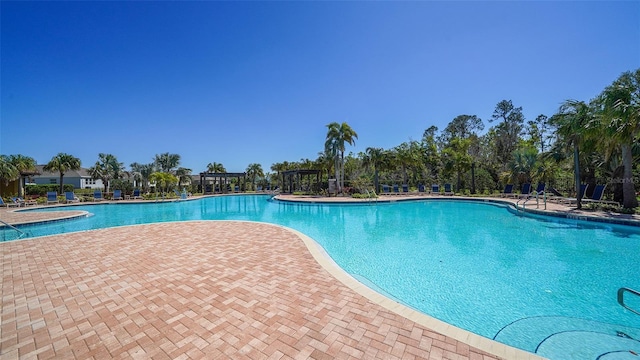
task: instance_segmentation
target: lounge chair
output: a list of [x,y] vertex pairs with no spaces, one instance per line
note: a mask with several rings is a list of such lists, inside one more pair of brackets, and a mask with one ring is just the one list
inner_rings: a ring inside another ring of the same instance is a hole
[[454,193],[452,189],[452,185],[449,183],[445,183],[444,186],[444,195],[454,195]]
[[513,189],[514,185],[512,184],[506,184],[504,189],[503,192],[499,195],[502,197],[509,197],[514,196]]
[[400,194],[399,185],[395,184],[393,186],[393,194],[396,195]]
[[431,194],[435,194],[439,195],[440,193],[440,189],[438,184],[432,184]]
[[123,200],[122,194],[121,190],[119,190],[115,189],[113,193],[113,200]]
[[257,186],[256,188],[256,192],[261,192],[263,191],[262,186]]
[[[559,197],[555,197],[552,199],[560,203],[565,203],[570,204],[577,203],[577,198],[574,198],[561,196]],[[588,189],[588,184],[581,184],[579,189],[580,193],[580,197],[582,201],[583,200],[586,193],[587,187]]]
[[100,190],[96,190],[94,191],[94,195],[93,197],[94,201],[100,201],[104,200],[102,193]]
[[425,193],[426,190],[424,185],[423,184],[419,184],[418,187],[418,192],[421,193]]
[[530,196],[532,188],[530,183],[524,183],[522,186],[521,192],[519,196],[517,197],[522,198],[526,198]]
[[235,187],[234,185],[234,192],[236,193],[240,192],[240,187],[236,185]]
[[53,191],[54,192],[49,191],[51,192],[47,192],[47,205],[50,204],[59,203],[58,197],[57,196],[57,192]]
[[17,207],[20,205],[16,203],[16,202],[12,200],[12,202],[5,202],[4,199],[3,200],[1,196],[0,198],[0,206],[9,207]]
[[75,196],[74,192],[65,192],[65,202],[67,203],[71,203],[78,202],[81,200]]
[[142,199],[142,197],[140,193],[140,190],[138,189],[134,189],[132,197],[132,199]]
[[591,198],[582,199],[582,202],[587,203],[596,203],[609,204],[619,206],[621,205],[618,202],[612,201],[603,200],[605,188],[606,188],[606,185],[596,185],[596,186],[592,195]]
[[25,200],[21,197],[14,197],[16,198],[12,198],[12,200],[20,206],[24,207],[26,206],[37,205],[37,201],[32,199],[28,200]]
[[388,195],[390,194],[390,190],[389,185],[382,185],[382,194],[380,195]]
[[539,184],[538,182],[535,192],[535,194],[539,195],[543,195],[545,191],[546,187],[545,183],[540,182]]
[[408,184],[403,184],[402,187],[402,193],[404,194],[408,194],[409,190]]

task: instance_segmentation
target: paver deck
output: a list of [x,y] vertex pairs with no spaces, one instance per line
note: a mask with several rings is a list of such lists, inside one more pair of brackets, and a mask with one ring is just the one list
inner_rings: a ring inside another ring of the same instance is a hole
[[[515,358],[536,358],[525,353],[501,349],[477,349],[475,340],[443,335],[416,313],[407,310],[387,299],[377,300],[329,263],[304,235],[276,225],[226,221],[194,221],[121,227],[2,243],[0,338],[0,359],[25,358],[99,359],[112,358],[169,359],[414,359],[480,359]],[[30,215],[1,210],[2,220],[13,223],[59,217],[60,213]]]

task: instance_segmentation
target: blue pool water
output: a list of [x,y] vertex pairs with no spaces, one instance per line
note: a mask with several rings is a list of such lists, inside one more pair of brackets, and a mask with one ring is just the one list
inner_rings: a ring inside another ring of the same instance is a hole
[[[127,203],[74,206],[72,210],[85,210],[94,216],[19,228],[33,236],[152,222],[188,220],[244,220],[268,222],[293,228],[315,239],[345,271],[379,291],[419,311],[480,335],[553,359],[638,359],[630,351],[640,353],[640,316],[624,309],[616,300],[617,290],[622,287],[640,290],[640,228],[537,216],[519,216],[506,206],[479,202],[430,200],[349,205],[271,202],[268,196],[245,196],[239,195],[207,198],[173,203]],[[624,299],[635,309],[640,309],[640,298],[629,296]],[[9,239],[14,231],[2,230],[1,236]],[[41,211],[62,210],[51,207]]]

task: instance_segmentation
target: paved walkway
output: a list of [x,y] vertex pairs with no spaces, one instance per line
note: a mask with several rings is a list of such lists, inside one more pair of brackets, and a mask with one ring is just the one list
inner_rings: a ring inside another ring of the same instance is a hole
[[[197,221],[121,227],[2,243],[0,338],[0,359],[27,358],[97,359],[112,358],[169,359],[414,359],[533,359],[538,357],[469,334],[413,311],[372,292],[332,265],[305,235],[275,225],[244,222]],[[60,217],[63,213],[22,214],[2,209],[0,219],[14,223]]]

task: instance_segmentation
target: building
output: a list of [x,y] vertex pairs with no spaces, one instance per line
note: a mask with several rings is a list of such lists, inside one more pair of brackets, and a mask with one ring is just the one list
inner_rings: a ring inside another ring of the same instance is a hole
[[[69,184],[73,185],[75,189],[104,189],[104,185],[101,179],[92,179],[87,169],[82,168],[79,170],[70,170],[64,173],[63,180],[64,184]],[[40,174],[31,176],[29,177],[28,182],[40,185],[49,184],[59,184],[60,176],[59,172],[48,172],[43,169],[44,165],[37,165],[36,168]]]

